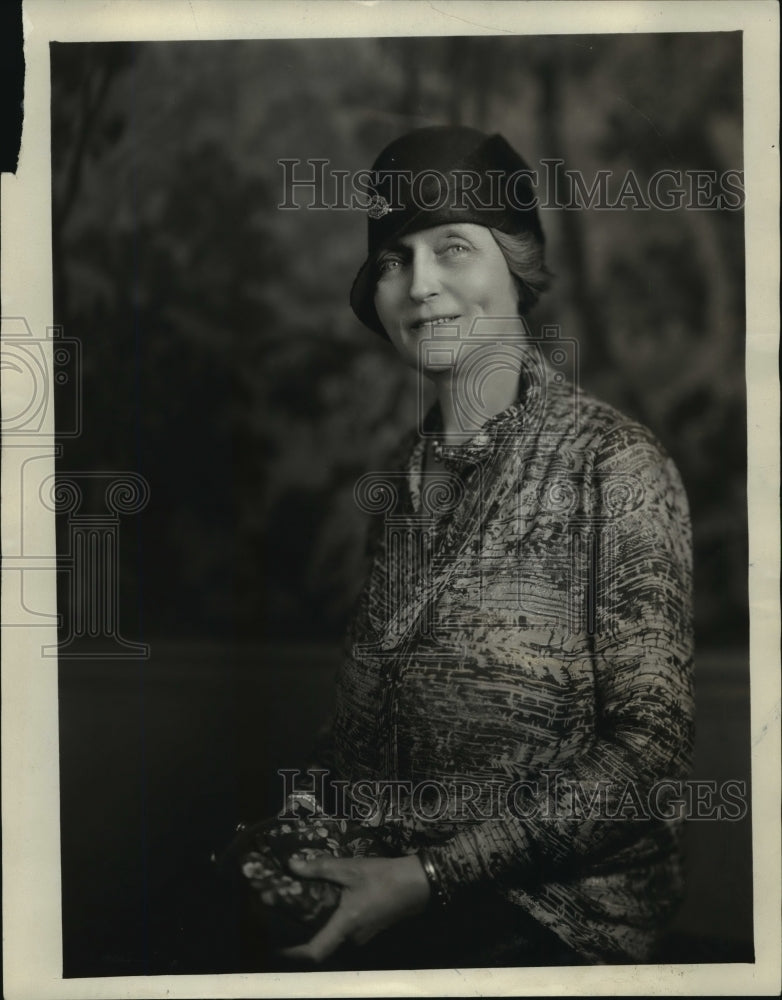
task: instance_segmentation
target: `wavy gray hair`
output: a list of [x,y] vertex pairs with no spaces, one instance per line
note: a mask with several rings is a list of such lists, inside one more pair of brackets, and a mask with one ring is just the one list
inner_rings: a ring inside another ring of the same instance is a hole
[[490,231],[503,254],[519,289],[519,312],[522,316],[529,312],[539,300],[540,296],[551,285],[552,275],[546,266],[544,258],[544,246],[533,233],[509,234],[491,228]]

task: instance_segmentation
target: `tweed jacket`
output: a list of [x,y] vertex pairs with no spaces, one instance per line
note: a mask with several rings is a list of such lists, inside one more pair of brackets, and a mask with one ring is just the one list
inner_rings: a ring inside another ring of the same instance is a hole
[[521,378],[513,405],[490,419],[468,443],[445,451],[446,479],[431,479],[421,471],[426,437],[441,430],[438,404],[406,439],[386,470],[363,478],[356,488],[360,504],[376,513],[370,536],[371,568],[349,629],[338,684],[332,737],[334,770],[354,791],[359,783],[391,781],[397,788],[378,820],[401,853],[426,849],[449,907],[468,906],[475,892],[522,909],[587,962],[650,960],[658,933],[682,897],[681,817],[663,795],[689,774],[693,740],[691,534],[686,497],[675,466],[650,431],[545,370],[544,378]]

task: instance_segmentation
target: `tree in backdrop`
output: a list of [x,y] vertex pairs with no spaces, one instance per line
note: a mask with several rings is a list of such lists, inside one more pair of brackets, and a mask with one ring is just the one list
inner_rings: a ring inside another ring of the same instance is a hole
[[[361,211],[285,210],[281,159],[327,159],[332,169],[352,171],[369,166],[380,147],[409,128],[432,123],[463,123],[503,133],[532,164],[559,159],[558,172],[579,169],[588,181],[605,168],[620,178],[631,169],[643,187],[659,169],[736,170],[742,167],[740,35],[680,35],[347,39],[293,41],[52,45],[53,244],[56,322],[83,342],[84,433],[65,445],[62,468],[133,469],[148,477],[152,502],[122,543],[125,605],[142,605],[149,635],[338,636],[362,577],[364,521],[351,496],[357,475],[377,467],[417,416],[418,387],[386,344],[360,327],[347,306],[347,289],[363,256],[364,220]],[[675,457],[689,491],[695,529],[697,626],[708,641],[740,641],[747,622],[746,563],[743,219],[737,211],[603,211],[542,210],[555,286],[533,320],[557,324],[579,342],[581,384],[649,425]]]

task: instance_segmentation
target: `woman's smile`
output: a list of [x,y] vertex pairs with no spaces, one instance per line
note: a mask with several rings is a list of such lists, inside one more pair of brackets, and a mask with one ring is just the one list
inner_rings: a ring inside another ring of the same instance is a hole
[[426,317],[415,320],[409,324],[409,329],[413,332],[418,332],[436,326],[440,326],[454,324],[459,318],[458,314],[450,316]]

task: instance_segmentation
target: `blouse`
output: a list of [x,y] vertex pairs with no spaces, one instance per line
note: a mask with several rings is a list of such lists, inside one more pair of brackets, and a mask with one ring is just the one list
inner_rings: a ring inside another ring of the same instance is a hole
[[[450,907],[468,906],[476,891],[525,912],[587,962],[650,960],[661,928],[683,896],[681,787],[690,770],[693,742],[693,662],[690,523],[686,495],[674,464],[650,431],[543,368],[542,377],[521,376],[514,404],[491,418],[467,444],[444,450],[445,481],[422,473],[425,440],[442,429],[438,403],[405,439],[389,469],[358,481],[356,500],[375,515],[370,534],[371,568],[347,633],[332,732],[333,767],[353,805],[365,802],[370,788],[384,804],[374,815],[395,850],[406,853],[423,850]],[[497,934],[515,933],[506,919]]]

